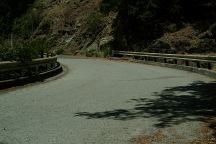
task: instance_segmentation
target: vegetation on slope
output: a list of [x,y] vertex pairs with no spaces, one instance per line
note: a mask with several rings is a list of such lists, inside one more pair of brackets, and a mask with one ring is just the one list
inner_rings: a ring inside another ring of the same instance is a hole
[[[21,0],[17,1],[7,0],[0,1],[0,36],[1,46],[5,48],[0,50],[8,52],[6,47],[11,47],[11,41],[16,44],[12,46],[15,47],[17,42],[28,43],[42,39],[49,45],[49,51],[55,51],[59,53],[73,54],[82,53],[93,55],[104,48],[99,45],[105,41],[111,41],[113,35],[115,42],[110,45],[113,49],[122,50],[173,53],[211,53],[216,51],[216,2],[213,0],[191,0],[189,1],[183,0],[98,0]],[[106,45],[105,51],[108,51]]]
[[[164,37],[168,38],[167,35],[174,35],[171,33],[187,35],[192,35],[201,41],[201,43],[209,43],[209,42],[215,46],[215,42],[216,34],[215,36],[216,9],[216,2],[213,0],[208,0],[204,1],[200,0],[189,0],[191,1],[183,0],[138,0],[134,1],[126,0],[121,0],[121,4],[119,8],[119,14],[117,19],[116,30],[116,47],[119,49],[126,49],[138,51],[144,51],[142,50],[157,52],[167,52],[176,53],[180,50],[175,48],[172,43],[168,43],[169,40],[165,41],[158,38]],[[199,51],[189,49],[201,48],[202,44],[198,47],[189,42],[179,39],[171,42],[180,43],[175,46],[183,48],[179,51],[190,52],[199,52]],[[175,33],[179,30],[183,32],[185,27],[191,27],[192,31],[184,31],[187,33]],[[186,40],[191,41],[190,36]],[[188,50],[183,49],[187,46]],[[200,52],[205,52],[205,50],[201,50]],[[168,49],[163,51],[163,48]],[[216,50],[211,50],[214,52]]]

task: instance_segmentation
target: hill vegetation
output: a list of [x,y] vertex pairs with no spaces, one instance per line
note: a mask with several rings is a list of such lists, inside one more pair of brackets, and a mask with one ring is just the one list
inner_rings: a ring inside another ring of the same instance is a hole
[[[153,52],[176,53],[216,53],[216,0],[210,0],[158,0],[90,0],[21,0],[17,1],[7,0],[0,0],[0,46],[2,53],[8,53],[7,47],[11,47],[11,41],[16,44],[12,46],[15,47],[17,43],[21,42],[29,46],[33,42],[42,40],[46,43],[48,51],[62,52],[66,54],[80,54],[95,55],[94,53],[104,50],[102,43],[111,43],[105,49],[108,47],[119,50],[144,51]],[[113,41],[110,37],[115,37]]]
[[117,47],[120,49],[126,49],[138,51],[142,51],[144,50],[154,52],[159,52],[176,53],[181,52],[192,53],[215,52],[216,43],[215,42],[216,35],[215,31],[216,27],[216,1],[212,0],[208,0],[204,1],[200,0],[189,0],[191,1],[183,0],[135,0],[137,1],[122,0],[119,9],[119,14],[117,20],[116,31],[116,37]]

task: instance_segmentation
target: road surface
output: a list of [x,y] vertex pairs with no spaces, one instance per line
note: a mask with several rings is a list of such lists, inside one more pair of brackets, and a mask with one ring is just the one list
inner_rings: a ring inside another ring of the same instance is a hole
[[[179,144],[187,143],[202,136],[200,131],[203,120],[213,115],[215,110],[212,95],[215,94],[213,88],[215,84],[212,79],[196,74],[178,70],[147,65],[124,62],[94,59],[78,59],[62,58],[58,60],[67,67],[67,73],[63,76],[51,81],[39,83],[0,92],[0,144],[121,144],[134,143],[133,139],[140,136],[148,136],[153,139],[152,143],[162,143],[167,144],[175,142]],[[160,136],[151,136],[156,134]]]

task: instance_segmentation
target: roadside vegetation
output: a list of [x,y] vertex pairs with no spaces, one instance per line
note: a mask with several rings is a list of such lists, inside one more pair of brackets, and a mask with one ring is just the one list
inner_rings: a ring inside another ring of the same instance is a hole
[[7,41],[1,42],[0,47],[0,61],[18,61],[24,63],[28,61],[32,61],[34,59],[43,57],[44,53],[50,53],[50,46],[46,39],[36,39],[38,40],[30,41],[22,41],[24,40],[18,41],[18,40],[14,42],[10,41]]
[[[23,49],[27,52],[27,48],[19,48],[22,47],[27,47],[34,52],[28,52],[33,59],[36,50],[31,48],[32,42],[42,38],[46,40],[49,49],[60,54],[83,54],[87,56],[106,56],[110,49],[122,50],[169,53],[177,53],[190,54],[192,53],[207,54],[216,52],[216,4],[215,0],[206,0],[208,1],[196,0],[189,1],[183,0],[169,0],[165,1],[161,0],[138,0],[134,1],[124,0],[63,0],[59,1],[55,0],[22,0],[18,1],[8,0],[0,0],[0,35],[1,55],[0,59],[4,60],[13,59],[17,59],[18,55],[16,51]],[[109,37],[113,37],[115,40],[108,41],[109,45],[102,49],[100,43]],[[19,50],[12,50],[17,48]]]

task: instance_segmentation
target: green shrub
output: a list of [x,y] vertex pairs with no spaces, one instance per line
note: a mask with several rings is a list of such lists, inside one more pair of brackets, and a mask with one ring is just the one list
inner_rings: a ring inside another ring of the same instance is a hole
[[0,47],[0,59],[3,61],[9,61],[13,59],[13,56],[11,52],[10,53],[10,48],[9,43],[5,41],[6,42],[1,42]]
[[89,48],[86,52],[86,56],[89,57],[91,57],[95,55],[96,51],[95,49],[91,49],[90,51]]
[[107,57],[111,52],[109,48],[108,48],[106,49],[105,49],[98,51],[95,49],[88,49],[85,53],[86,56],[89,57]]
[[32,43],[24,42],[18,42],[14,44],[14,47],[12,52],[13,54],[16,58],[16,59],[14,60],[19,61],[23,63],[27,61],[32,61],[32,59],[38,58],[38,51],[39,50],[35,49],[35,47],[30,44]]
[[0,45],[0,59],[4,61],[13,61],[11,60],[19,61],[23,63],[27,61],[32,61],[30,60],[38,58],[40,53],[43,54],[44,52],[48,52],[48,48],[49,48],[47,43],[45,39],[38,39],[30,42],[24,41],[16,41],[11,45],[10,41],[6,41]]
[[107,48],[103,49],[103,56],[105,57],[110,56],[111,52],[111,48],[109,47],[105,47]]
[[56,50],[56,54],[58,55],[63,54],[64,50],[63,48],[60,48]]
[[25,39],[29,38],[33,33],[38,26],[40,22],[40,18],[38,13],[37,15],[37,13],[33,11],[30,11],[26,13],[26,14],[19,18],[16,18],[14,21],[14,23],[12,27],[12,32],[18,36]]
[[49,46],[48,41],[47,43],[47,39],[43,38],[38,38],[30,42],[29,43],[29,48],[30,46],[33,50],[34,49],[39,52],[48,52],[50,47]]

